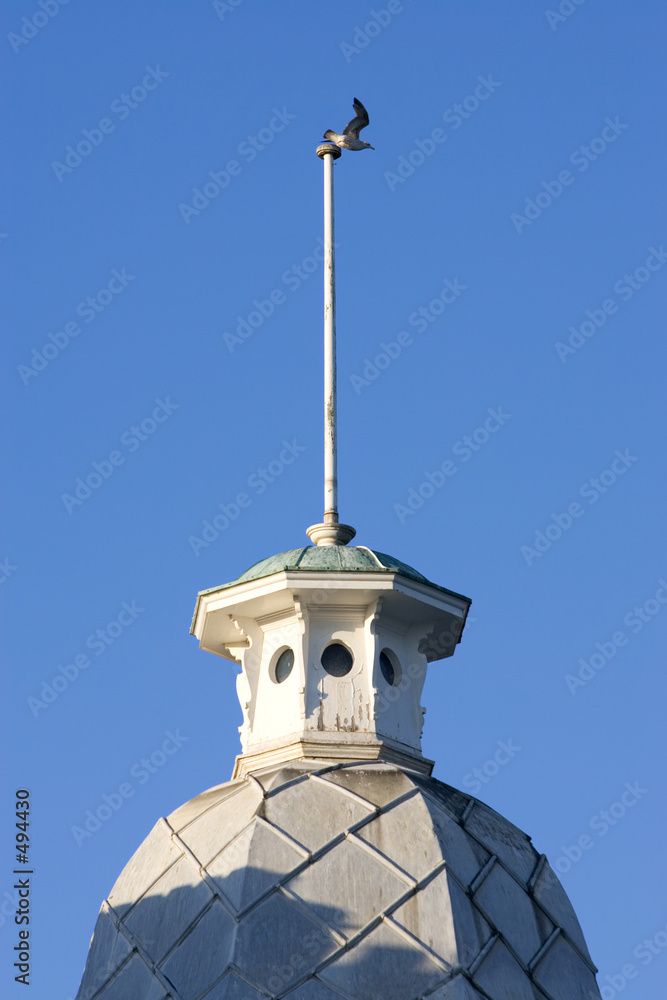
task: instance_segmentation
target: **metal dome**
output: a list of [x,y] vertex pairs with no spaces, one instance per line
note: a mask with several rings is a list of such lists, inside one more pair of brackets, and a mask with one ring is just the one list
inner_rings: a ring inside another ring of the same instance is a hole
[[235,580],[218,587],[210,588],[202,592],[204,594],[260,579],[282,571],[371,572],[385,573],[390,572],[397,573],[409,579],[436,587],[446,593],[455,593],[430,581],[416,569],[396,558],[363,546],[318,546],[310,545],[282,552],[259,561],[253,565]]
[[552,870],[525,834],[484,804],[434,779],[387,763],[348,763],[331,766],[313,760],[287,763],[208,790],[159,821],[125,868],[100,912],[77,1000],[261,1000],[284,997],[293,1000],[586,1000],[599,996],[593,967],[575,912]]

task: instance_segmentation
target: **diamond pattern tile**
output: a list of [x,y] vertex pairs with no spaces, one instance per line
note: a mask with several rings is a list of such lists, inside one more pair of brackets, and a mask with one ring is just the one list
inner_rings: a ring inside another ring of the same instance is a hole
[[125,936],[118,931],[110,915],[103,910],[97,920],[89,952],[88,959],[78,995],[79,1000],[91,1000],[118,969],[127,959],[132,949]]
[[193,1000],[212,986],[230,964],[233,952],[235,926],[233,920],[220,903],[216,901],[197,924],[195,924],[188,935],[170,955],[161,967],[161,971],[174,986],[184,1000]]
[[235,963],[240,971],[252,982],[268,993],[282,993],[314,969],[321,960],[335,951],[338,945],[331,934],[308,916],[306,912],[280,894],[276,893],[245,917],[238,927],[235,951]]
[[377,996],[385,1000],[414,1000],[446,978],[447,974],[417,948],[412,946],[383,922],[355,946],[344,952],[320,973],[320,978],[352,1000],[368,1000]]
[[236,780],[216,786],[198,795],[181,806],[169,815],[169,822],[172,828],[178,833],[197,817],[201,815],[212,806],[230,797],[246,785],[243,780]]
[[538,856],[527,837],[511,824],[492,810],[478,803],[465,823],[465,829],[477,837],[490,852],[498,856],[512,873],[525,883],[529,881],[538,861]]
[[594,975],[563,937],[559,936],[538,964],[533,977],[554,1000],[588,1000],[596,988]]
[[392,913],[392,919],[421,941],[452,968],[460,964],[466,967],[474,960],[492,935],[489,926],[456,883],[444,871]]
[[[131,912],[125,921],[125,925],[144,951],[151,955],[157,963],[161,960],[213,898],[210,890],[188,858],[182,857],[153,887]],[[163,904],[168,897],[169,907]]]
[[590,961],[590,957],[580,925],[573,908],[553,869],[546,863],[537,878],[534,889],[535,898],[540,902],[555,924],[563,928],[572,940]]
[[[548,866],[530,883],[538,858],[527,837],[492,810],[445,785],[386,764],[367,763],[330,768],[293,763],[262,772],[261,783],[249,777],[212,789],[176,810],[168,821],[179,834],[174,841],[168,823],[159,822],[126,866],[109,896],[113,911],[101,910],[77,1000],[167,1000],[157,969],[182,1000],[263,1000],[276,996],[297,1000],[541,1000],[599,1000],[600,996],[589,966],[583,936],[570,902]],[[556,927],[562,928],[531,974],[525,967]],[[469,887],[493,853],[499,858],[471,899]],[[200,869],[179,848],[179,836],[206,869]],[[416,792],[403,802],[392,804],[412,788]],[[133,941],[144,950],[146,961],[131,947]],[[491,940],[496,926],[506,940]]]
[[431,821],[437,838],[441,855],[446,861],[448,868],[464,886],[468,886],[488,861],[491,855],[489,851],[468,836],[462,826],[450,817],[448,812],[438,807],[432,798],[425,796],[424,803],[429,812]]
[[168,825],[160,820],[124,868],[109,897],[109,903],[121,919],[137,901],[168,868],[181,858],[182,854],[180,850],[172,841]]
[[321,773],[322,778],[347,789],[377,806],[383,807],[395,799],[414,790],[414,784],[406,774],[388,765],[378,763],[344,767]]
[[[382,913],[408,890],[409,884],[388,869],[386,865],[375,859],[367,852],[346,839],[309,866],[288,883],[286,888],[297,895],[320,919],[346,937],[350,937],[373,918]],[[368,891],[369,886],[373,886],[373,892]]]
[[541,938],[533,902],[526,892],[502,866],[496,863],[475,894],[473,899],[509,943],[524,963],[528,964],[550,934],[553,927],[548,928],[546,936]]
[[201,1000],[266,1000],[266,995],[257,991],[249,984],[234,973],[230,971],[209,991],[205,995]]
[[333,785],[329,788],[323,781],[304,780],[268,795],[264,804],[264,815],[267,820],[284,831],[309,851],[314,852],[364,818],[373,814],[374,810],[340,791]]
[[290,845],[288,841],[260,820],[256,820],[206,866],[208,873],[237,912],[246,908],[277,883],[286,874],[304,863],[307,854]]
[[476,970],[473,977],[474,982],[493,997],[493,1000],[535,1000],[533,989],[528,976],[523,970],[500,939],[497,939],[489,952]]
[[180,832],[179,836],[195,855],[204,867],[218,854],[223,847],[237,836],[253,819],[262,800],[261,792],[255,783],[249,781],[229,799],[224,799],[193,820]]
[[421,879],[435,868],[442,860],[442,854],[438,840],[435,836],[430,814],[421,796],[417,795],[383,811],[378,817],[358,830],[358,836],[370,844],[416,879]]
[[139,956],[135,954],[119,973],[98,996],[100,1000],[128,1000],[132,997],[141,997],[141,1000],[164,1000],[167,994],[164,988]]

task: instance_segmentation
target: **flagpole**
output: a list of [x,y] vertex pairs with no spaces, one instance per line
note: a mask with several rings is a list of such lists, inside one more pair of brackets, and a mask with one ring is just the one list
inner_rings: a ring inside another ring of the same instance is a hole
[[324,176],[324,515],[322,524],[310,526],[307,532],[312,541],[319,545],[346,545],[356,533],[352,527],[340,524],[338,517],[337,440],[337,394],[335,252],[334,194],[334,161],[341,156],[341,148],[329,142],[318,145],[316,153],[323,160]]

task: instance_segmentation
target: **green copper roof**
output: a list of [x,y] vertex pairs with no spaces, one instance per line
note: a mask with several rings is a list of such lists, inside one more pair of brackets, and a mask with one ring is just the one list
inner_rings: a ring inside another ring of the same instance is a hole
[[311,545],[286,551],[259,561],[232,582],[200,592],[205,594],[266,577],[284,571],[394,572],[415,581],[429,585],[450,594],[454,592],[431,582],[414,568],[391,556],[370,549],[364,546],[315,546]]

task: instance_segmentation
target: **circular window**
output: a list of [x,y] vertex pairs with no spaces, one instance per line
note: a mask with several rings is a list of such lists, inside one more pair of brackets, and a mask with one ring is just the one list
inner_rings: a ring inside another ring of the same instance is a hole
[[294,651],[290,648],[286,648],[279,656],[275,664],[274,671],[274,678],[276,683],[280,684],[289,676],[293,668],[294,662]]
[[345,676],[351,670],[353,663],[353,657],[349,650],[341,643],[334,643],[325,648],[321,657],[321,663],[325,671],[332,676],[339,677]]
[[390,651],[385,649],[381,651],[379,658],[380,669],[384,679],[388,685],[393,686],[397,685],[400,680],[401,672],[395,657]]

